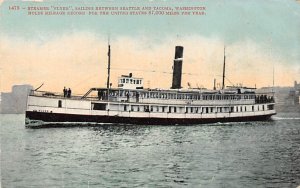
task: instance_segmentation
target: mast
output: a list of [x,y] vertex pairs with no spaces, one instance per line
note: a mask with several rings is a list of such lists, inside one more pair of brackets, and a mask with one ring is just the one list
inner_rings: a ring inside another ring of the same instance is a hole
[[274,71],[275,73],[274,62],[273,65],[273,81],[272,92],[274,95]]
[[111,54],[110,45],[108,42],[108,68],[106,69],[108,69],[107,84],[107,89],[109,89],[110,85],[110,60]]
[[225,85],[225,63],[226,59],[225,50],[225,45],[224,47],[224,59],[223,68],[223,72],[222,85],[222,91],[224,89]]
[[216,79],[214,79],[214,85],[213,90],[216,90]]

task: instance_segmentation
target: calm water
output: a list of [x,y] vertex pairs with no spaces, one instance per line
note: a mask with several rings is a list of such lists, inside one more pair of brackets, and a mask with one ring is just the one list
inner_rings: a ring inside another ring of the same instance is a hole
[[300,185],[300,114],[294,114],[295,119],[282,114],[273,121],[254,123],[233,123],[196,126],[118,126],[109,125],[98,127],[71,128],[25,129],[24,124],[24,115],[1,115],[1,169],[2,187],[295,187]]

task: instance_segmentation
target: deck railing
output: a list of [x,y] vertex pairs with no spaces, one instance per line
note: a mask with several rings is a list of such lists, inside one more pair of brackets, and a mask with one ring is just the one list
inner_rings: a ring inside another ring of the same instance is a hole
[[[64,94],[63,93],[55,92],[41,91],[37,91],[31,90],[30,94],[28,95],[32,96],[45,97],[50,98],[67,99],[82,100],[82,95],[78,94],[71,95],[70,97],[64,96]],[[87,100],[97,100],[99,99],[95,96],[90,96],[85,98]]]
[[122,102],[135,102],[144,103],[155,102],[152,100],[164,102],[171,101],[186,101],[184,102],[192,101],[196,102],[197,101],[208,101],[206,102],[213,101],[252,101],[257,104],[270,103],[274,103],[274,96],[267,94],[253,94],[255,93],[247,94],[209,94],[205,93],[191,94],[185,94],[181,93],[179,94],[161,93],[155,92],[157,93],[144,92],[144,91],[139,94],[136,92],[129,92],[127,93],[123,91],[119,93],[115,92],[111,92],[108,97],[105,93],[100,96],[94,95],[90,95],[83,98],[83,95],[76,94],[69,97],[66,96],[62,93],[56,92],[40,91],[36,91],[32,90],[29,96],[35,96],[42,97],[63,99],[82,100],[99,101]]

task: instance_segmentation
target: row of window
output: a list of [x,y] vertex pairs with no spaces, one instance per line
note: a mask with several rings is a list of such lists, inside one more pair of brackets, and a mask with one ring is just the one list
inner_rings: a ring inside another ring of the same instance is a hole
[[[246,106],[226,107],[187,107],[167,106],[159,106],[139,105],[123,105],[123,111],[133,111],[140,112],[138,111],[151,112],[158,112],[179,113],[215,113],[219,112],[220,113],[225,112],[223,113],[234,112],[247,112],[251,111],[254,112],[256,107],[252,105],[250,111],[250,106]],[[105,103],[92,103],[92,109],[95,110],[106,110],[107,108],[107,104]],[[263,105],[258,105],[256,111],[265,110],[265,106]],[[274,109],[274,105],[268,105],[267,108],[268,110],[272,110]],[[62,106],[62,102],[60,99],[58,102],[58,107],[61,108]]]
[[[260,111],[260,110],[264,111],[265,109],[264,105],[258,106],[257,106],[256,110],[255,107],[250,108],[250,106],[246,106],[226,107],[189,107],[165,106],[158,106],[138,105],[123,105],[122,109],[120,109],[124,111],[141,112],[157,112],[178,113],[222,113],[241,112]],[[272,110],[272,109],[268,107],[268,110]]]
[[148,99],[147,98],[167,99],[174,99],[193,100],[232,100],[251,99],[255,99],[255,95],[223,95],[219,94],[209,95],[189,94],[166,93],[152,92],[140,92],[134,91],[136,92],[130,91],[110,91],[110,96],[115,97],[136,97]]
[[138,84],[142,84],[142,80],[140,79],[127,78],[123,78],[119,80],[119,83],[123,83]]

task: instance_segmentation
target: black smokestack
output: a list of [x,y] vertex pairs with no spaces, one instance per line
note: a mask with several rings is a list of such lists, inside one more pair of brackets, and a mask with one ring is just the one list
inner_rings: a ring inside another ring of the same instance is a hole
[[173,69],[173,74],[172,85],[171,89],[180,89],[181,87],[181,82],[182,70],[183,54],[183,47],[181,46],[176,46],[175,49],[175,55]]

